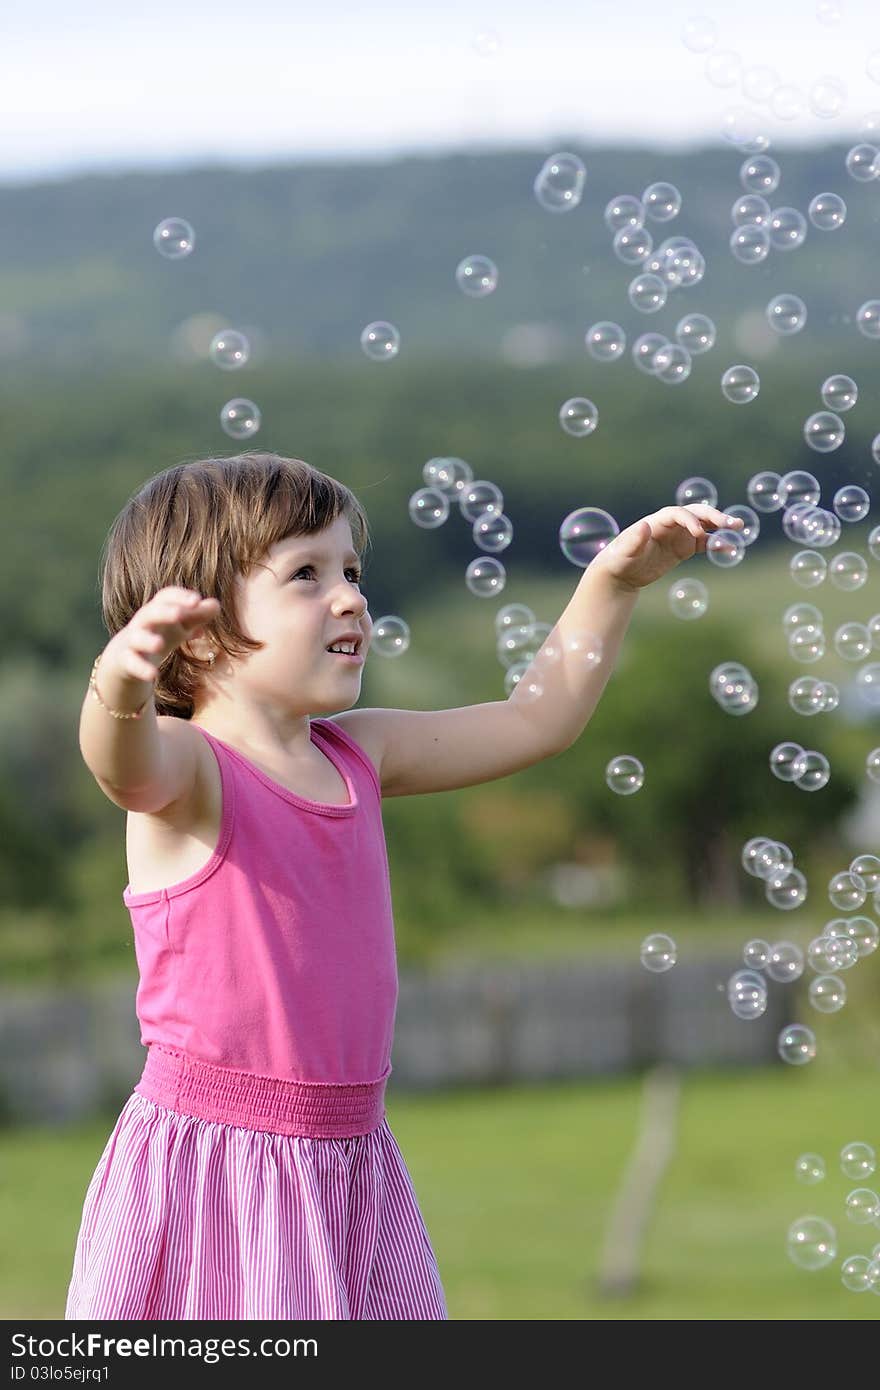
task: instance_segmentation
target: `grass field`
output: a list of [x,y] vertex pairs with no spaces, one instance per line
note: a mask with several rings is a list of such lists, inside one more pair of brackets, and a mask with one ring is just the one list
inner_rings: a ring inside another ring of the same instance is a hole
[[[607,1214],[638,1126],[641,1092],[639,1080],[447,1092],[421,1097],[388,1095],[388,1118],[406,1159],[436,1252],[453,1320],[668,1319],[880,1319],[880,1296],[847,1292],[840,1282],[839,1261],[880,1241],[880,1229],[851,1225],[842,1212],[850,1182],[839,1171],[836,1158],[844,1142],[860,1138],[880,1147],[877,1071],[838,1068],[816,1062],[815,1069],[688,1075],[683,1083],[678,1152],[665,1177],[645,1247],[643,1287],[637,1296],[624,1302],[599,1300],[594,1282]],[[64,1131],[12,1130],[0,1132],[0,1224],[5,1234],[0,1286],[0,1318],[61,1318],[85,1189],[116,1116]],[[824,1215],[838,1230],[839,1258],[825,1270],[809,1274],[791,1265],[784,1251],[788,1223],[806,1212]],[[806,1149],[824,1155],[829,1176],[815,1188],[801,1187],[793,1176],[794,1159]]]

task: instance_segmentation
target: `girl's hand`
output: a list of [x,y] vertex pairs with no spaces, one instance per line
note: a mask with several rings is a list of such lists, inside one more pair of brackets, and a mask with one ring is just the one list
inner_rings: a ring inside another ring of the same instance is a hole
[[660,578],[680,562],[705,551],[708,535],[719,529],[741,530],[744,524],[741,518],[729,518],[722,512],[704,503],[696,503],[685,506],[667,506],[638,521],[624,530],[610,542],[592,564],[602,566],[621,587],[636,591]]
[[184,642],[201,634],[205,625],[220,614],[220,605],[218,600],[181,587],[171,586],[159,590],[108,643],[102,669],[113,668],[131,679],[156,682],[158,669],[168,655]]

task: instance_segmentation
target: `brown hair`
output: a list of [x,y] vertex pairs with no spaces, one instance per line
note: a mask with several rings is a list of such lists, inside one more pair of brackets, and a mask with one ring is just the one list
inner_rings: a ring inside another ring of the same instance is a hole
[[[360,558],[369,544],[368,519],[352,491],[305,462],[271,453],[247,452],[225,458],[208,458],[184,462],[155,475],[133,495],[113,522],[103,548],[101,572],[102,617],[111,638],[164,586],[182,586],[219,599],[221,610],[209,626],[218,646],[233,658],[264,646],[239,631],[235,600],[236,575],[245,576],[281,538],[319,532],[343,514],[350,523],[354,547]],[[191,719],[202,672],[210,666],[177,647],[160,666],[155,685],[156,713]]]

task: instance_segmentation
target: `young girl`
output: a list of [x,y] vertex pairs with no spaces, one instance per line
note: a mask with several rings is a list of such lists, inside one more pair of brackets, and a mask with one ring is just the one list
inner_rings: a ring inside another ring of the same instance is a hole
[[[625,530],[585,569],[574,597],[539,655],[541,695],[516,686],[509,699],[448,710],[355,709],[372,628],[359,567],[369,538],[364,513],[350,490],[302,461],[250,452],[178,465],[152,478],[124,507],[108,534],[103,567],[103,618],[111,639],[95,662],[80,721],[80,751],[104,793],[127,814],[128,885],[121,896],[131,915],[139,975],[136,1010],[147,1060],[105,1146],[86,1193],[65,1314],[67,1319],[445,1319],[449,1315],[434,1253],[407,1169],[384,1112],[398,985],[381,797],[453,789],[505,776],[568,748],[587,723],[608,678],[640,587],[705,546],[706,532],[728,521],[710,506],[668,507]],[[581,658],[583,631],[602,644],[599,666]]]

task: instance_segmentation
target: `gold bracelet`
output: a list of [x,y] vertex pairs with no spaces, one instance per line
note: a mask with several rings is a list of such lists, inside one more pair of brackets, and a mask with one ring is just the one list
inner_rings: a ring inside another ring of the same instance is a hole
[[100,705],[116,719],[140,719],[144,709],[149,702],[149,695],[140,708],[134,712],[123,712],[115,711],[105,704],[98,691],[96,683],[96,674],[102,653],[100,653],[93,664],[89,682],[89,687]]

